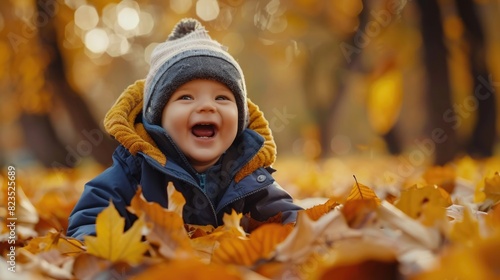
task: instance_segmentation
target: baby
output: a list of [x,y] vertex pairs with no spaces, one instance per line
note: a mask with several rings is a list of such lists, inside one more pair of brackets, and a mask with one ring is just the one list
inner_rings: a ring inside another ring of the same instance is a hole
[[149,201],[156,202],[164,207],[168,206],[166,187],[170,181],[186,200],[183,210],[184,223],[191,224],[220,226],[224,213],[231,213],[232,209],[240,213],[248,214],[254,219],[262,221],[281,213],[282,223],[294,222],[300,207],[294,204],[291,196],[276,183],[271,174],[274,170],[270,166],[275,161],[276,148],[267,122],[257,106],[247,99],[244,77],[240,66],[221,44],[211,39],[204,27],[195,19],[184,19],[178,23],[166,41],[158,45],[152,53],[150,69],[145,81],[141,80],[130,86],[124,91],[107,114],[105,120],[105,128],[120,144],[113,155],[113,165],[87,184],[81,197],[70,215],[67,235],[81,239],[86,235],[96,235],[95,223],[97,215],[108,206],[110,198],[126,222],[128,229],[137,217],[126,210],[138,187],[142,187],[144,197]]

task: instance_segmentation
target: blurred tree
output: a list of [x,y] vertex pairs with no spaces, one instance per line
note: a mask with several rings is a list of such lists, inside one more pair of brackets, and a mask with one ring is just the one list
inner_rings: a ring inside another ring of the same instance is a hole
[[[427,112],[429,117],[428,134],[432,139],[432,133],[441,128],[446,141],[436,144],[434,163],[442,165],[454,159],[462,148],[457,135],[456,130],[465,114],[463,106],[452,106],[452,100],[447,60],[448,56],[443,29],[443,22],[439,4],[437,0],[417,0],[421,15],[421,29],[423,37],[424,53],[424,60],[427,82],[426,86]],[[477,114],[477,119],[470,139],[464,150],[474,156],[487,157],[492,155],[496,134],[496,101],[486,64],[485,35],[474,4],[472,0],[456,0],[455,4],[466,31],[464,39],[468,47],[465,51],[469,57],[469,70],[473,80],[472,94]]]
[[[4,1],[2,5],[2,11],[6,12],[9,29],[7,38],[16,57],[11,60],[14,69],[19,69],[11,74],[12,78],[10,86],[14,95],[20,95],[19,118],[24,134],[25,144],[39,161],[47,167],[73,167],[84,157],[91,156],[99,163],[106,165],[111,164],[111,155],[116,145],[100,128],[90,112],[87,105],[78,93],[70,86],[65,73],[64,59],[60,51],[63,36],[58,36],[56,26],[59,22],[58,17],[63,8],[54,0],[36,0],[19,5],[11,1]],[[71,143],[67,143],[58,135],[57,130],[59,116],[52,116],[55,106],[63,106],[68,114],[74,131],[65,130],[61,133],[74,133],[74,139]],[[15,17],[22,13],[22,9],[32,10],[33,14],[28,20]],[[31,108],[23,103],[32,102],[28,99],[40,100]],[[33,80],[22,78],[28,74]],[[25,68],[26,64],[31,64],[32,68]]]

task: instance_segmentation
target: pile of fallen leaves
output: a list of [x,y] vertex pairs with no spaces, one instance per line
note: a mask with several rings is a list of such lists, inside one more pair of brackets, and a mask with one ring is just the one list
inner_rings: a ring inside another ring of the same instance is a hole
[[[402,182],[398,188],[382,186],[374,181],[374,185],[358,183],[354,178],[345,193],[322,198],[308,198],[297,203],[316,204],[300,212],[296,224],[281,225],[279,215],[261,223],[248,216],[233,212],[224,216],[224,225],[216,228],[203,225],[185,225],[182,219],[182,210],[185,200],[170,183],[167,189],[170,201],[168,210],[145,200],[140,187],[127,210],[139,217],[132,227],[124,232],[124,222],[112,203],[98,215],[96,224],[97,236],[86,236],[84,242],[64,236],[68,216],[81,191],[83,174],[73,173],[69,175],[60,173],[36,175],[32,174],[31,179],[17,179],[16,212],[15,272],[9,271],[9,239],[7,199],[4,195],[0,209],[1,226],[0,247],[1,252],[0,279],[259,279],[500,279],[500,257],[500,175],[469,159],[449,166],[426,168],[412,183]],[[289,183],[298,186],[305,181],[321,183],[326,174],[309,174],[297,179],[291,179]],[[5,175],[2,179],[2,194],[8,193]],[[485,173],[478,179],[471,179],[479,171]],[[304,194],[306,190],[301,188],[298,192]]]

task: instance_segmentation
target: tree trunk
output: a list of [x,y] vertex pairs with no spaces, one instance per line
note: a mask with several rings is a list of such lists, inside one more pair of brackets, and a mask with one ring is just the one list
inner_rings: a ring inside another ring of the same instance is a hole
[[38,13],[45,13],[50,19],[48,23],[39,27],[39,42],[46,53],[50,54],[50,61],[47,67],[45,76],[46,82],[50,84],[53,92],[56,97],[60,99],[67,110],[74,128],[77,132],[77,143],[73,150],[77,150],[79,144],[86,144],[85,153],[80,153],[79,156],[84,156],[89,154],[98,162],[104,165],[111,165],[111,156],[116,144],[105,132],[101,131],[100,127],[93,117],[84,101],[78,93],[72,89],[66,78],[63,60],[58,44],[57,36],[54,17],[55,11],[47,10],[47,7],[58,7],[54,0],[49,0],[41,1],[36,1]]
[[428,124],[426,130],[429,139],[433,139],[432,136],[433,131],[440,131],[446,140],[442,143],[435,143],[435,151],[434,164],[442,165],[453,160],[458,149],[456,132],[453,127],[456,116],[452,106],[452,100],[447,61],[447,51],[444,42],[444,35],[441,16],[439,6],[436,0],[418,0],[417,3],[421,12],[421,27],[423,39],[423,53],[426,75],[426,81],[425,94],[428,111]]
[[471,139],[467,147],[467,152],[473,156],[482,157],[487,157],[492,156],[496,137],[496,101],[495,92],[491,83],[486,63],[486,58],[485,37],[481,23],[472,0],[456,0],[456,5],[460,16],[464,24],[466,38],[469,44],[469,51],[470,71],[474,81],[473,95],[477,104],[477,118]]

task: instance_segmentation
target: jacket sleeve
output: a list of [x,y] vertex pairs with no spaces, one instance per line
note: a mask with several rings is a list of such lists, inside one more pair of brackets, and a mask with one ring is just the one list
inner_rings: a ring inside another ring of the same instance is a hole
[[245,202],[246,208],[246,212],[250,212],[251,217],[260,221],[264,221],[276,215],[281,212],[282,214],[282,223],[285,224],[295,222],[297,217],[297,212],[304,209],[293,203],[293,199],[288,192],[281,187],[273,178],[272,183],[262,190],[248,197]]
[[123,146],[119,146],[113,154],[113,165],[85,185],[84,190],[80,198],[69,217],[69,224],[67,232],[68,236],[83,240],[83,236],[88,235],[96,235],[96,231],[95,224],[97,215],[105,208],[109,206],[111,200],[122,217],[125,217],[125,228],[130,227],[136,217],[126,211],[126,207],[134,195],[137,188],[138,183],[136,179],[133,175],[136,164],[133,157]]

